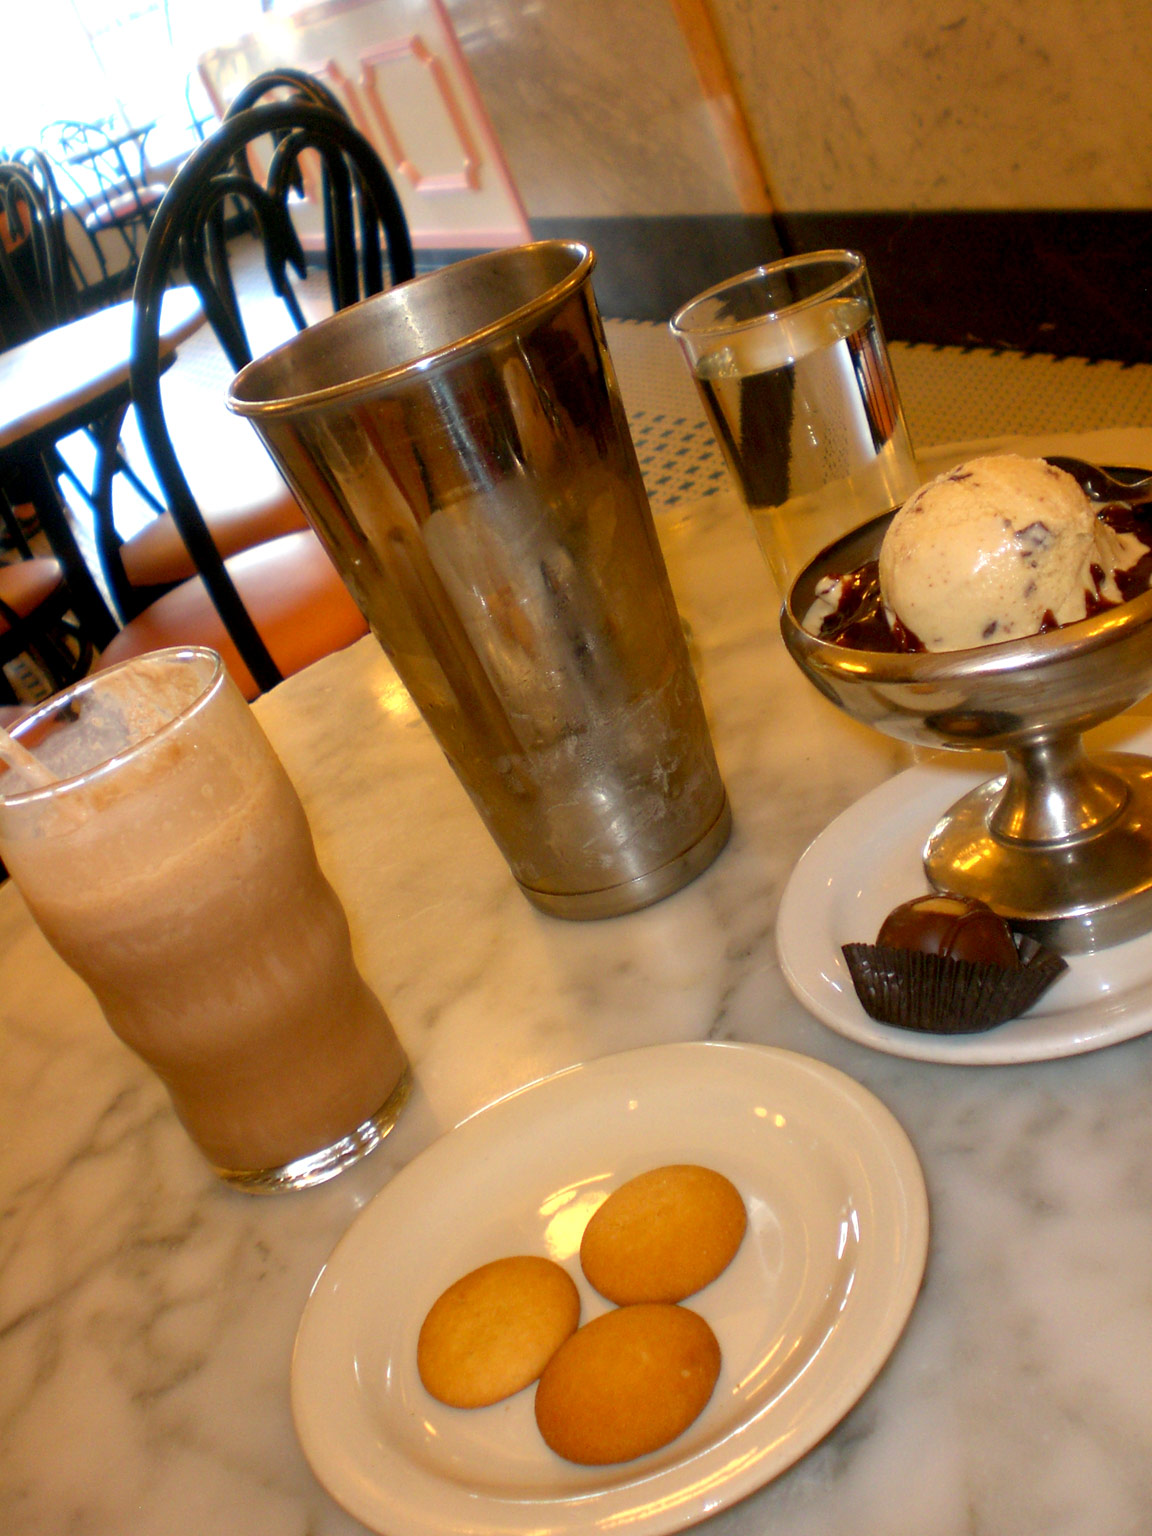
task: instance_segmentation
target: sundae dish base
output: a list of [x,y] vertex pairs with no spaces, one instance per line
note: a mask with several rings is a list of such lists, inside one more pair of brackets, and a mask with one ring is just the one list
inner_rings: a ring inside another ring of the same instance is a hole
[[[937,763],[916,765],[884,781],[852,803],[814,838],[787,879],[775,931],[782,976],[801,1005],[825,1026],[861,1046],[900,1058],[958,1066],[1016,1065],[1091,1053],[1152,1031],[1152,935],[1094,954],[1067,955],[1068,969],[1035,1006],[1000,1026],[977,1033],[945,1034],[899,1028],[873,1019],[860,1003],[847,968],[843,945],[877,936],[885,913],[924,886],[922,856],[926,837],[960,791],[979,782],[980,770],[966,771],[962,762],[945,772]],[[1152,723],[1130,740],[1137,749],[1152,752]]]

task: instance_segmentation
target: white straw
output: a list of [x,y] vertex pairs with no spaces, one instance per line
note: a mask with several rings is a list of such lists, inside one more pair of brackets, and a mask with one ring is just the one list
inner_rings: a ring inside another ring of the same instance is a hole
[[[30,752],[5,729],[0,725],[0,757],[12,768],[22,773],[26,780],[35,788],[42,788],[57,782],[56,777]],[[0,779],[0,790],[2,790],[2,779]]]

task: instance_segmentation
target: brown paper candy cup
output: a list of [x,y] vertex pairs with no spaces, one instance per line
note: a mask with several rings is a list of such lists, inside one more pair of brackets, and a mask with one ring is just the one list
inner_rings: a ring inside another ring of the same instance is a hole
[[970,1034],[989,1030],[1027,1011],[1067,967],[1063,958],[1026,937],[1019,942],[1020,969],[1013,969],[872,944],[854,943],[841,946],[859,999],[868,1015],[879,1022],[910,1030],[940,1034]]

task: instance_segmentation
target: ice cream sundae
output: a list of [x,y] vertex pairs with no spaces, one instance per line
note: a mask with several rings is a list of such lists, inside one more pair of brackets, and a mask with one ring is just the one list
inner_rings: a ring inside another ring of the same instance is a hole
[[972,460],[922,486],[892,518],[876,560],[848,573],[822,577],[803,623],[807,632],[851,648],[896,651],[954,651],[1017,639],[1076,622],[1146,591],[1152,574],[1152,530],[1125,504],[1096,505],[1072,476],[1041,459],[1004,455]]

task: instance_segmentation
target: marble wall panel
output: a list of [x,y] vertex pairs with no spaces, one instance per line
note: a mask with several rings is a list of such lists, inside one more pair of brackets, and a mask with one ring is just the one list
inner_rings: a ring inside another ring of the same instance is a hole
[[810,0],[711,0],[778,205],[791,210],[1144,208],[1152,206],[1152,9],[1147,0],[857,0],[840,6],[813,5]]
[[[854,0],[836,7],[803,0],[709,0],[775,201],[786,211],[1152,208],[1152,0],[918,0]],[[445,0],[530,218],[736,213],[741,205],[670,0]]]
[[740,204],[694,72],[689,52],[668,0],[447,0],[450,14],[530,218],[737,212]]

